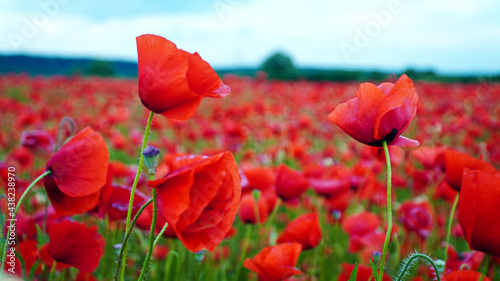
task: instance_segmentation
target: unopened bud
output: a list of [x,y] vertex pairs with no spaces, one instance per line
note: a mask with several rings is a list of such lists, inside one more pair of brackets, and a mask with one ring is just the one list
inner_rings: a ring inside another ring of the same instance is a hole
[[380,251],[375,251],[372,253],[373,261],[376,265],[379,261],[380,262],[382,254]]
[[437,274],[443,273],[445,268],[445,263],[446,265],[445,261],[441,260],[442,259],[438,259],[434,261],[434,265],[435,264],[437,269],[439,272]]
[[205,256],[205,254],[204,250],[201,250],[201,251],[194,253],[194,257],[197,262],[200,263],[204,260]]
[[254,189],[252,192],[253,198],[254,196],[255,201],[258,201],[260,199],[261,195],[261,191],[257,189]]
[[142,153],[144,157],[144,163],[149,170],[149,174],[154,174],[156,170],[156,168],[159,162],[159,158],[160,150],[155,147],[151,145],[148,145],[144,150]]

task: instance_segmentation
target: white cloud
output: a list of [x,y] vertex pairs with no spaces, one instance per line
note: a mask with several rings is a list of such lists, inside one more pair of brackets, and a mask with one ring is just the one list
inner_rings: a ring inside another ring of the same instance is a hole
[[[71,56],[95,56],[103,58],[136,59],[135,36],[146,33],[159,34],[173,41],[181,48],[191,52],[196,51],[215,66],[244,65],[257,65],[273,51],[280,49],[290,53],[299,65],[316,66],[330,66],[400,68],[410,65],[420,67],[433,67],[447,71],[464,71],[471,70],[500,71],[500,67],[495,63],[500,57],[496,49],[500,49],[500,21],[485,17],[500,9],[500,4],[495,0],[467,1],[445,0],[401,1],[402,10],[398,13],[390,13],[390,19],[387,24],[378,22],[379,30],[368,37],[369,42],[347,60],[340,47],[344,43],[355,46],[355,37],[359,31],[365,32],[377,22],[375,14],[387,9],[391,0],[378,1],[360,0],[346,1],[304,0],[216,0],[211,11],[201,14],[174,14],[157,11],[147,16],[140,16],[124,19],[110,19],[97,21],[87,17],[67,15],[62,6],[58,13],[48,17],[47,24],[37,25],[35,35],[28,38],[22,34],[38,12],[28,14],[6,10],[0,11],[0,51]],[[12,45],[8,35],[16,34],[25,39],[16,50]]]

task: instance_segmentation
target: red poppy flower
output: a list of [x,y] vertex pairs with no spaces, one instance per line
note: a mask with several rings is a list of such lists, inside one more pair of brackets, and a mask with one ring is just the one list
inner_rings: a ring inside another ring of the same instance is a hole
[[448,258],[446,261],[446,269],[445,273],[451,273],[452,271],[459,270],[462,266],[467,265],[469,269],[474,270],[479,270],[480,264],[484,257],[484,253],[478,251],[462,252],[458,253],[451,244],[449,245],[448,252]]
[[377,230],[380,225],[380,219],[374,214],[366,211],[346,217],[343,221],[341,227],[349,236],[349,244],[348,249],[351,253],[360,251],[364,249],[371,252],[380,250],[383,244],[384,236],[382,232]]
[[416,115],[418,96],[412,81],[408,76],[402,75],[395,84],[386,82],[376,86],[371,83],[363,83],[360,85],[355,98],[339,105],[330,114],[328,118],[354,139],[362,143],[373,146],[382,146],[383,141],[387,141],[388,145],[393,145],[410,147],[414,147],[418,145],[418,141],[409,139],[401,135]]
[[89,127],[86,127],[72,138],[57,151],[50,159],[47,164],[46,169],[51,171],[50,175],[44,177],[44,184],[49,198],[56,212],[60,215],[72,215],[84,213],[91,210],[98,203],[100,190],[105,185],[108,167],[109,155],[106,144],[101,136]]
[[[372,269],[368,266],[362,265],[358,265],[356,279],[354,280],[361,281],[374,281],[375,279],[373,275]],[[342,271],[337,280],[340,281],[348,281],[353,270],[355,266],[356,265],[350,264],[346,263],[342,264]],[[390,281],[391,279],[388,275],[384,273],[382,280],[385,281]]]
[[484,252],[500,258],[500,227],[495,227],[500,225],[500,189],[500,172],[479,170],[470,170],[465,167],[462,179],[462,184],[459,203],[459,222],[463,230],[464,235],[471,249]]
[[43,150],[48,152],[53,150],[55,145],[55,141],[53,136],[49,132],[42,130],[35,130],[33,131],[23,131],[21,135],[21,142],[22,146],[32,149],[38,150]]
[[97,231],[97,226],[90,227],[78,222],[63,221],[52,226],[49,231],[50,242],[44,246],[41,252],[42,259],[46,265],[51,266],[54,260],[57,261],[56,268],[64,268],[70,266],[74,267],[82,271],[88,272],[92,272],[96,270],[99,264],[100,260],[104,253],[105,242],[103,238]]
[[289,223],[286,227],[283,233],[277,238],[277,243],[293,242],[297,242],[301,244],[303,250],[314,248],[318,246],[322,238],[322,234],[318,212],[313,212],[315,213],[305,214],[298,217]]
[[492,171],[495,170],[492,165],[484,161],[475,158],[468,155],[464,153],[449,149],[445,151],[446,167],[446,175],[445,179],[452,188],[460,192],[460,187],[462,183],[462,176],[464,171],[464,167],[474,170],[488,170]]
[[376,230],[380,225],[380,220],[376,214],[369,212],[365,211],[357,214],[351,215],[345,218],[342,223],[342,229],[350,235],[363,235],[370,232]]
[[257,203],[252,193],[248,193],[243,195],[242,195],[240,204],[239,209],[239,216],[243,223],[257,224],[256,223],[257,220],[256,215],[257,208],[259,213],[258,219],[259,217],[259,224],[264,223],[267,219],[269,212],[269,208],[267,202],[264,197],[260,197]]
[[213,251],[220,243],[230,229],[233,222],[240,202],[241,190],[239,171],[231,152],[225,152],[210,157],[206,157],[200,160],[193,158],[195,162],[191,163],[168,174],[163,178],[148,182],[150,186],[158,190],[158,212],[164,217],[188,250],[195,252],[205,249]]
[[413,200],[409,200],[402,203],[398,211],[398,215],[399,219],[403,224],[405,229],[408,231],[417,233],[421,238],[427,238],[430,234],[434,226],[433,219],[433,212],[431,204],[427,201],[417,202]]
[[278,167],[277,172],[275,185],[275,189],[278,196],[285,201],[292,200],[298,197],[308,189],[310,185],[307,179],[301,172],[292,169],[284,164],[282,164]]
[[87,272],[81,271],[80,271],[76,277],[76,280],[74,281],[97,281],[97,278],[96,278],[91,274]]
[[303,273],[295,267],[301,252],[301,245],[298,243],[284,243],[276,246],[266,247],[252,259],[246,259],[244,263],[244,267],[257,273],[259,277],[259,281],[278,281],[286,279],[294,275],[301,274]]
[[221,80],[211,66],[196,53],[192,54],[177,48],[175,44],[164,38],[156,35],[147,34],[137,37],[139,94],[141,101],[147,108],[156,113],[162,114],[171,119],[180,120],[187,120],[193,115],[204,97],[222,98],[228,95],[230,90]]
[[[447,281],[477,281],[481,279],[481,273],[475,271],[469,270],[457,270],[445,275],[444,278]],[[491,279],[485,276],[482,280],[485,281],[491,281]]]
[[[109,190],[104,196],[102,191],[100,201],[98,205],[98,211],[100,216],[104,217],[107,213],[109,220],[116,220],[126,218],[129,205],[130,196],[131,192],[131,188],[127,186],[122,186],[113,184],[109,185]],[[134,216],[139,209],[148,199],[142,192],[136,190],[133,201],[132,209],[132,216]]]

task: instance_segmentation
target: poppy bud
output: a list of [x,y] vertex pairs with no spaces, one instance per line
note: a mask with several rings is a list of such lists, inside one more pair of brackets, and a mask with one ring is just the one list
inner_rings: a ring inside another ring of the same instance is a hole
[[156,168],[159,162],[159,158],[160,150],[155,147],[151,145],[148,145],[144,150],[142,153],[144,157],[144,163],[148,169],[149,171],[147,172],[151,175],[155,175]]
[[260,199],[261,195],[261,191],[257,189],[254,189],[252,192],[253,198],[254,196],[255,201],[258,201]]
[[376,265],[379,261],[380,263],[381,258],[381,254],[382,255],[380,251],[374,251],[372,255],[373,261]]
[[197,262],[199,263],[203,262],[203,261],[205,257],[205,252],[206,251],[203,250],[199,251],[195,253],[194,252],[194,257]]
[[443,273],[445,268],[445,263],[446,265],[445,261],[441,260],[442,259],[438,259],[434,261],[435,264],[439,273],[439,274]]

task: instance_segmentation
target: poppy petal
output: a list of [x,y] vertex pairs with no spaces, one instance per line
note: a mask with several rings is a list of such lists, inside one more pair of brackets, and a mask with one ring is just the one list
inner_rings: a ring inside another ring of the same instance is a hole
[[188,83],[191,90],[199,95],[218,98],[223,98],[229,95],[230,90],[227,85],[223,84],[221,80],[217,74],[209,64],[200,57],[198,53],[190,54],[186,53],[187,59],[188,57],[189,68],[187,72]]
[[337,105],[333,112],[329,114],[329,119],[342,129],[346,133],[359,142],[367,144],[375,141],[375,138],[373,134],[374,122],[377,114],[377,110],[386,96],[381,90],[371,83],[362,83],[359,87],[355,98],[351,99],[344,103]]
[[92,194],[87,195],[79,197],[71,197],[60,191],[56,182],[54,178],[49,176],[45,176],[43,180],[46,191],[50,201],[55,211],[58,215],[63,216],[73,215],[85,213],[91,210],[98,204],[100,196],[100,192],[98,191]]
[[398,136],[391,142],[388,144],[395,146],[402,146],[410,148],[418,146],[420,144],[419,141],[407,138],[403,136]]
[[89,127],[86,127],[72,138],[57,151],[47,163],[47,170],[51,171],[50,177],[53,177],[59,189],[68,196],[76,197],[80,197],[89,195],[99,191],[105,185],[108,167],[109,155],[105,142],[100,135]]
[[417,110],[418,96],[412,81],[407,75],[403,74],[398,80],[384,100],[379,108],[375,119],[374,128],[374,135],[376,139],[384,139],[395,128],[400,135],[406,129],[415,116]]

